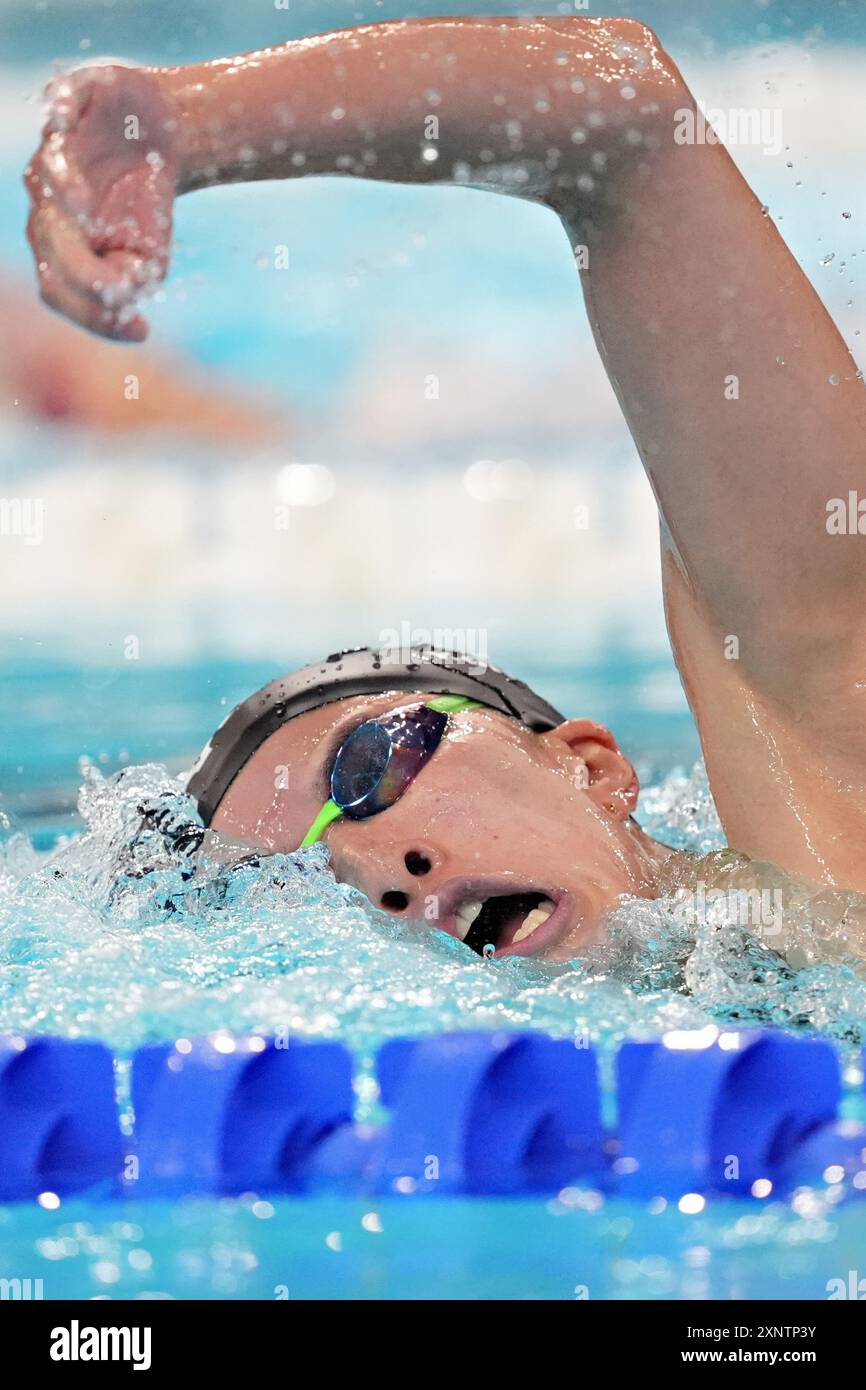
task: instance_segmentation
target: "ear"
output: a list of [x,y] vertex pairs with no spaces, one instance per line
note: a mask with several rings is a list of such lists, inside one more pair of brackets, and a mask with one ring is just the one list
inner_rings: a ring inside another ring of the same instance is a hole
[[617,819],[625,820],[635,808],[638,799],[639,783],[634,768],[620,750],[614,737],[608,729],[588,719],[568,720],[542,736],[546,740],[564,745],[575,760],[574,776],[576,781],[599,806]]

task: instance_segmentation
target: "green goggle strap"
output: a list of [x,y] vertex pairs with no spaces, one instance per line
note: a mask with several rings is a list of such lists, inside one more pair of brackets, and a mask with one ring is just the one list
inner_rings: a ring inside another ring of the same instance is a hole
[[[318,842],[323,836],[328,826],[343,815],[343,810],[333,799],[329,799],[323,806],[300,844],[299,848],[307,848]],[[451,695],[444,695],[426,703],[427,707],[441,713],[452,714],[469,709],[483,707],[480,702],[464,697]]]
[[301,843],[299,848],[306,848],[316,843],[323,835],[329,824],[342,816],[343,812],[341,807],[330,798],[321,809]]

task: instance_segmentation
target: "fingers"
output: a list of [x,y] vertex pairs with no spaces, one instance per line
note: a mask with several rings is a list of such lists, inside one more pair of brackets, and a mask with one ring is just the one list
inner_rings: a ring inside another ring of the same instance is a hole
[[81,227],[50,202],[32,212],[27,232],[39,261],[48,262],[59,277],[81,294],[101,300],[108,307],[120,307],[125,299],[133,296],[138,286],[128,268],[111,258],[97,256]]
[[35,255],[42,299],[51,307],[91,331],[112,339],[138,342],[147,335],[146,321],[134,311],[135,298],[141,287],[140,277],[134,271],[140,259],[120,251],[99,257],[94,253],[77,223],[49,203],[32,211],[28,226],[28,235]]
[[41,298],[50,307],[81,326],[98,335],[116,341],[143,341],[148,331],[146,320],[138,314],[127,317],[107,309],[97,301],[84,295],[58,277],[51,267],[46,267],[40,274],[39,281]]
[[51,196],[73,214],[84,215],[92,208],[93,194],[87,181],[76,166],[68,151],[68,137],[56,132],[46,136],[38,152],[27,171],[25,181],[33,196]]

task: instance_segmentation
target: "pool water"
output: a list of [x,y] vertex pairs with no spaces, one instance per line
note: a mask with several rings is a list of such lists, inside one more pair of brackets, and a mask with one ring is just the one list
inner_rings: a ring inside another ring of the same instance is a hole
[[574,1190],[550,1201],[517,1199],[392,1198],[366,1202],[333,1197],[129,1202],[107,1206],[78,1200],[66,1202],[58,1212],[0,1206],[0,1245],[9,1277],[42,1278],[44,1298],[110,1298],[303,1299],[707,1299],[828,1298],[830,1279],[850,1285],[849,1271],[862,1272],[866,1227],[866,1205],[839,1207],[835,1200],[810,1191],[800,1195],[797,1206],[721,1198],[696,1215],[683,1215],[674,1204],[641,1204]]
[[[686,927],[677,915],[675,895],[617,909],[609,946],[584,960],[558,965],[518,959],[490,963],[425,924],[396,923],[331,875],[324,846],[249,863],[199,840],[195,811],[176,772],[130,762],[113,773],[86,765],[74,820],[53,844],[33,847],[25,818],[7,826],[0,862],[0,1032],[103,1038],[122,1059],[142,1042],[230,1030],[342,1039],[362,1060],[356,1112],[359,1121],[375,1115],[377,1092],[366,1062],[386,1037],[463,1029],[527,1029],[590,1040],[604,1063],[619,1040],[733,1020],[834,1037],[841,1044],[849,1085],[863,1084],[854,1052],[866,1012],[866,984],[853,961],[843,958],[793,969],[719,910]],[[843,1183],[798,1189],[791,1203],[715,1199],[694,1215],[660,1199],[647,1203],[571,1187],[550,1200],[281,1198],[257,1193],[240,1198],[105,1202],[75,1197],[50,1210],[29,1203],[0,1208],[0,1247],[8,1277],[41,1278],[44,1296],[573,1298],[826,1297],[826,1282],[855,1269],[866,1216]],[[648,783],[639,814],[652,833],[714,865],[723,839],[701,764]],[[800,945],[822,924],[801,902],[796,928]]]
[[[20,832],[7,838],[0,860],[0,1031],[100,1037],[123,1052],[147,1041],[224,1029],[338,1038],[365,1054],[389,1036],[477,1028],[533,1028],[610,1045],[635,1031],[652,1034],[734,1019],[738,1026],[772,1023],[856,1042],[866,1010],[866,985],[854,960],[810,960],[807,945],[828,916],[824,894],[821,921],[808,915],[809,900],[786,908],[807,964],[796,970],[716,904],[703,921],[683,921],[677,911],[677,895],[626,903],[612,915],[610,941],[581,960],[555,965],[520,957],[492,963],[425,923],[399,921],[373,908],[360,892],[333,879],[325,846],[256,860],[220,850],[218,841],[201,841],[198,818],[181,780],[158,765],[130,766],[107,777],[90,765],[78,799],[85,830],[40,852]],[[677,774],[644,793],[641,814],[655,834],[703,855],[695,876],[713,874],[723,839],[700,765],[688,778]]]

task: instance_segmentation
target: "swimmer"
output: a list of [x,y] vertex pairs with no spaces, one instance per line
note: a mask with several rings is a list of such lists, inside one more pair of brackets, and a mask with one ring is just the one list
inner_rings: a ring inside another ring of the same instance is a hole
[[[174,197],[218,183],[335,174],[411,183],[464,183],[542,202],[559,219],[575,253],[595,339],[659,503],[666,614],[675,657],[698,726],[712,790],[731,848],[819,885],[866,892],[866,571],[858,489],[866,489],[866,402],[856,365],[820,300],[721,144],[682,138],[700,115],[676,65],[650,30],[632,19],[451,19],[369,25],[197,66],[153,69],[110,66],[72,73],[57,86],[43,141],[25,176],[33,203],[28,229],[46,302],[106,338],[140,340],[147,331],[135,297],[167,271]],[[670,852],[643,833],[633,818],[639,782],[612,733],[588,717],[566,719],[518,682],[447,653],[360,653],[328,659],[253,696],[217,732],[190,782],[207,825],[233,841],[275,852],[323,840],[336,874],[393,915],[425,919],[486,954],[573,957],[599,935],[606,913],[625,896],[657,896],[670,869]],[[425,119],[435,101],[439,139],[425,139]]]

